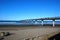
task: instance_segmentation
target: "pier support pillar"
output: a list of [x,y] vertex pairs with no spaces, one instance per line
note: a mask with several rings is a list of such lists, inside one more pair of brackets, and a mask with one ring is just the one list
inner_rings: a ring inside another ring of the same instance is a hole
[[33,20],[33,23],[36,24],[37,24],[37,20]]
[[55,20],[53,20],[53,28],[55,25]]
[[44,24],[43,23],[43,19],[42,22],[42,27]]

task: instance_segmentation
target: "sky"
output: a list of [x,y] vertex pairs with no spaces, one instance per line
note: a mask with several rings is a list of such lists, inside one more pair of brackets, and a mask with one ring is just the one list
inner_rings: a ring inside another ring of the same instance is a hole
[[0,0],[0,20],[19,20],[32,19],[40,18],[51,17],[56,17],[60,16],[60,0]]

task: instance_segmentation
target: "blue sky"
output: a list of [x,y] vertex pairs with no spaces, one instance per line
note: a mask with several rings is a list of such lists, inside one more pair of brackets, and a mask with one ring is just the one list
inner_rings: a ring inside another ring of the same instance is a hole
[[55,17],[60,16],[60,0],[0,0],[0,20],[18,20],[31,19],[39,18],[48,17]]

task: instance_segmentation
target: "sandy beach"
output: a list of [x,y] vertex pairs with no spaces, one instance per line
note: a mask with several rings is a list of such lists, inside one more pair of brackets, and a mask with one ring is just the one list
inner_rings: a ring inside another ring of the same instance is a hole
[[3,39],[6,40],[22,40],[30,38],[32,38],[40,36],[49,34],[54,33],[59,33],[60,31],[60,27],[56,26],[56,27],[45,26],[41,27],[43,26],[39,27],[41,26],[36,26],[34,27],[0,27],[0,32],[9,32],[14,34],[9,36],[8,36]]

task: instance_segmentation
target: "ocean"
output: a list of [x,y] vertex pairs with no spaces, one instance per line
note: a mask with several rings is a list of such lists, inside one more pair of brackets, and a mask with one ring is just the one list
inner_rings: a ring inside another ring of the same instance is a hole
[[[42,23],[42,21],[34,21],[36,22],[32,21],[34,22],[30,21],[28,22],[0,22],[0,25],[41,25]],[[54,22],[50,21],[43,21],[43,24],[48,24],[50,25]],[[60,25],[60,21],[55,21],[55,25]]]

